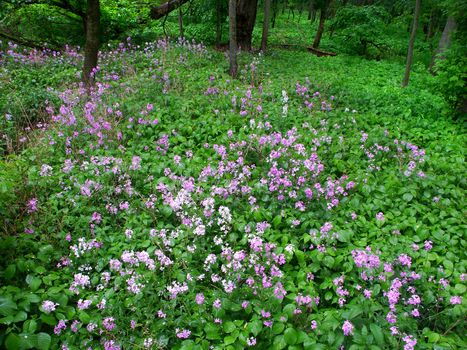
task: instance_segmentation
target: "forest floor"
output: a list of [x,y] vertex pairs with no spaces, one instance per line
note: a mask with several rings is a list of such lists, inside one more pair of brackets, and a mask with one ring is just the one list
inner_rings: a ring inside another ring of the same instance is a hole
[[[96,88],[91,95],[77,85],[81,55],[71,50],[57,57],[17,52],[6,56],[0,71],[2,108],[8,111],[3,121],[10,144],[1,146],[19,149],[0,161],[0,214],[3,219],[0,301],[0,343],[10,349],[76,347],[110,348],[237,349],[255,345],[259,348],[318,349],[396,349],[415,342],[420,349],[464,349],[466,275],[464,125],[453,119],[447,103],[437,91],[435,80],[423,67],[415,65],[408,88],[400,88],[404,65],[395,61],[372,61],[345,55],[318,58],[306,51],[273,49],[266,54],[240,54],[239,79],[230,79],[225,54],[188,41],[170,42],[162,40],[142,48],[126,43],[101,55]],[[32,128],[17,135],[18,125]]]

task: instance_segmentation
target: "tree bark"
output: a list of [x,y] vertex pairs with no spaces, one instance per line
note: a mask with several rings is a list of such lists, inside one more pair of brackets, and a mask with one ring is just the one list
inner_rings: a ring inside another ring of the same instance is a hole
[[277,0],[273,0],[272,8],[273,8],[272,24],[272,28],[275,28],[277,12],[278,11],[278,7]]
[[441,60],[445,58],[443,52],[451,46],[452,39],[452,35],[455,30],[457,25],[453,16],[449,16],[446,23],[435,54],[432,58],[432,60],[429,68],[432,73],[433,69],[436,60],[441,59]]
[[257,4],[258,0],[237,0],[236,16],[237,30],[237,40],[239,47],[243,50],[250,51],[252,46],[252,34],[256,19],[257,9]]
[[[179,33],[179,37],[182,38],[184,37],[183,22],[183,16],[181,4],[178,9],[178,15]],[[181,2],[181,0],[178,1]]]
[[237,56],[236,58],[237,52],[237,29],[236,16],[237,18],[236,9],[236,0],[229,0],[229,56],[230,70],[230,74],[234,79],[237,75]]
[[222,35],[221,28],[222,30],[221,19],[221,0],[216,0],[216,47],[220,47],[220,44]]
[[264,3],[264,10],[263,29],[262,34],[261,49],[263,52],[266,51],[267,45],[268,34],[269,28],[270,16],[271,0],[265,0]]
[[86,29],[85,33],[86,37],[84,58],[83,71],[83,81],[87,88],[94,84],[93,69],[97,68],[99,45],[100,45],[99,39],[100,21],[100,7],[99,0],[87,0],[86,19]]
[[320,18],[317,32],[314,39],[312,46],[313,48],[317,48],[319,47],[323,32],[324,32],[324,26],[326,18],[326,6],[320,9]]
[[309,21],[314,22],[315,18],[314,13],[315,13],[313,0],[311,0],[309,1],[308,14],[308,19]]
[[402,83],[402,87],[404,87],[408,85],[413,58],[413,54],[414,44],[416,36],[420,14],[421,0],[416,0],[415,6],[413,23],[411,35],[410,37],[408,50],[406,63],[406,67],[404,77]]
[[165,16],[185,3],[189,1],[190,0],[173,0],[165,2],[161,5],[156,7],[152,7],[150,10],[150,17],[153,19],[159,19]]

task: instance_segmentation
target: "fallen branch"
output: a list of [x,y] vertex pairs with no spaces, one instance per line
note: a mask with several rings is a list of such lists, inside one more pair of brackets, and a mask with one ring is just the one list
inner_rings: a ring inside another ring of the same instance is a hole
[[308,51],[309,51],[315,55],[319,57],[328,56],[335,56],[338,54],[333,52],[328,52],[320,50],[316,48],[311,47],[307,47]]
[[156,7],[151,8],[150,13],[150,17],[153,19],[159,19],[165,16],[185,3],[189,1],[190,0],[170,0],[172,1],[168,1],[161,5]]
[[0,30],[0,38],[2,38],[6,39],[15,43],[26,47],[33,48],[41,50],[45,48],[51,49],[56,51],[60,51],[61,49],[60,48],[48,45],[48,44],[36,42],[31,40],[20,37],[15,36],[10,33]]

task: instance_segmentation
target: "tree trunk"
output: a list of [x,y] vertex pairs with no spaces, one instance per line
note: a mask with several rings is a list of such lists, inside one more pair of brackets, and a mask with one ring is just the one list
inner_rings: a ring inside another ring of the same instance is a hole
[[[183,22],[183,17],[182,8],[183,7],[179,6],[178,11],[178,15],[179,33],[179,37],[182,38],[184,37]],[[181,2],[181,0],[178,1]]]
[[221,21],[221,0],[216,0],[216,47],[220,48],[220,44],[222,35],[221,28],[222,30]]
[[413,58],[413,52],[417,29],[419,20],[421,0],[416,0],[414,14],[411,36],[410,37],[408,50],[406,63],[406,67],[404,76],[402,84],[402,88],[408,85]]
[[432,58],[432,60],[429,68],[432,73],[433,69],[435,63],[437,59],[444,59],[443,52],[451,46],[452,39],[452,35],[456,28],[456,23],[454,17],[449,16],[446,23],[435,54]]
[[310,0],[308,10],[308,20],[312,22],[314,21],[314,5],[313,0]]
[[236,16],[237,18],[236,11],[236,5],[237,0],[229,0],[229,50],[230,70],[230,74],[234,79],[237,75],[237,31]]
[[273,10],[272,23],[272,28],[275,28],[277,12],[278,11],[278,7],[277,0],[273,0],[272,6]]
[[264,10],[263,29],[262,34],[261,49],[263,52],[266,51],[267,45],[268,33],[269,29],[270,15],[271,0],[265,0],[264,3]]
[[83,70],[83,81],[86,87],[90,87],[94,82],[94,77],[93,70],[97,67],[99,46],[100,46],[99,38],[100,16],[100,7],[99,0],[87,0],[85,37],[86,36]]
[[326,7],[322,7],[320,11],[320,17],[318,29],[313,42],[312,46],[313,48],[317,48],[319,47],[323,32],[324,32],[324,27],[326,16]]
[[258,0],[237,0],[236,16],[237,30],[237,39],[239,47],[243,50],[250,51],[252,44],[252,34],[256,19],[257,8],[257,4]]
[[150,17],[153,19],[159,19],[165,16],[185,3],[189,1],[190,0],[173,0],[165,2],[161,5],[156,7],[152,7],[150,10]]

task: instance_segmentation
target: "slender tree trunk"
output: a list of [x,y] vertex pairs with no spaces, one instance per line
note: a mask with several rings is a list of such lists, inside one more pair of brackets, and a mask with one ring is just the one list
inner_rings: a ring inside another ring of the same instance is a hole
[[263,52],[266,51],[267,45],[268,33],[269,29],[270,15],[271,0],[265,0],[264,3],[264,12],[263,29],[262,34],[261,49]]
[[314,0],[310,0],[309,9],[308,20],[312,21],[310,22],[313,23],[316,19],[316,10]]
[[408,50],[406,63],[406,67],[402,85],[404,87],[408,85],[413,58],[413,53],[414,45],[416,37],[417,30],[419,19],[421,3],[421,0],[416,0],[415,6],[413,23],[411,35],[410,37]]
[[220,47],[221,37],[222,37],[221,26],[221,0],[216,0],[216,47]]
[[87,88],[94,84],[94,81],[93,69],[97,68],[98,58],[98,53],[100,44],[99,40],[100,20],[100,7],[99,0],[87,0],[86,19],[86,27],[85,34],[86,38],[83,71],[83,81]]
[[237,30],[237,39],[239,47],[244,50],[249,51],[251,50],[252,42],[252,34],[256,19],[257,8],[257,4],[258,0],[237,0],[236,16]]
[[229,48],[230,70],[230,75],[235,78],[237,75],[237,35],[236,12],[236,0],[229,0]]
[[277,0],[271,0],[273,1],[272,6],[273,10],[272,23],[272,28],[275,28],[277,12],[278,8]]
[[178,9],[178,15],[179,33],[179,37],[182,38],[184,37],[183,20],[183,16],[181,4],[182,6],[182,4],[180,0],[180,5]]
[[314,39],[312,46],[313,48],[317,48],[319,47],[323,32],[324,32],[324,26],[326,18],[326,6],[320,9],[320,18],[317,32]]
[[452,39],[452,35],[456,28],[456,23],[454,17],[449,16],[440,39],[439,42],[438,47],[435,54],[432,58],[429,70],[433,73],[433,68],[435,63],[437,59],[444,59],[443,52],[451,46]]

